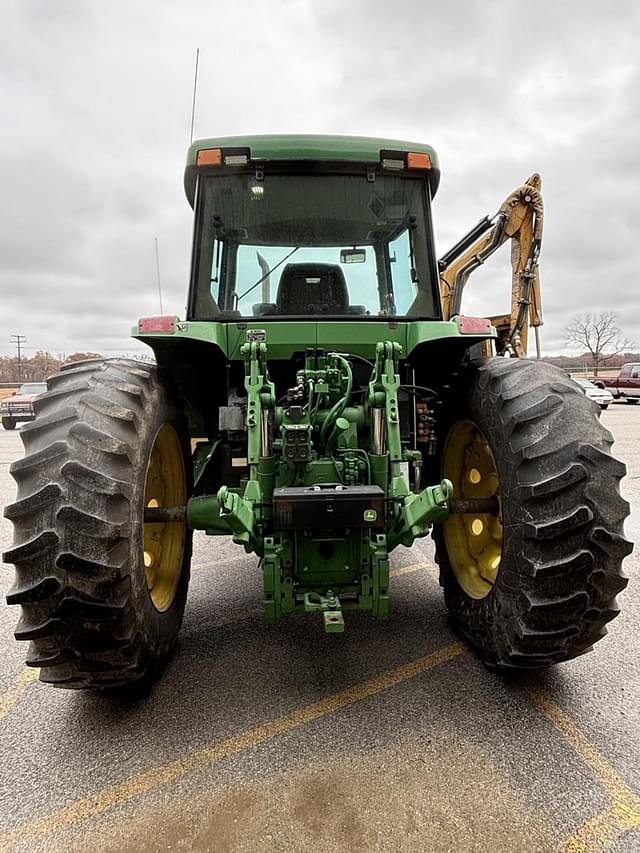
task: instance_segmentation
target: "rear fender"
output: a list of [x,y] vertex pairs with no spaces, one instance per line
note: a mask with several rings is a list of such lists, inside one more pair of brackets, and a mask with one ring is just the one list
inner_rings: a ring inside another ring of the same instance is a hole
[[226,403],[228,394],[226,360],[222,347],[216,343],[181,336],[137,333],[134,337],[150,346],[154,353],[161,381],[168,387],[188,419],[190,436],[199,437],[214,437],[217,431],[218,407]]

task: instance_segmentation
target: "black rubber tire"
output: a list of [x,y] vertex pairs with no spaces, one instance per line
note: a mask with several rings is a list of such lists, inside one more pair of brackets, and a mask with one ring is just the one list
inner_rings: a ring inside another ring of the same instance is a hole
[[17,639],[30,641],[26,664],[41,668],[39,680],[68,688],[107,688],[150,682],[161,670],[175,642],[185,606],[191,553],[191,532],[187,533],[180,578],[174,600],[164,613],[153,606],[146,584],[142,544],[145,476],[155,436],[163,423],[171,423],[179,435],[185,458],[188,491],[191,487],[188,437],[182,413],[172,405],[154,367],[128,359],[76,362],[48,380],[48,391],[35,401],[36,419],[21,431],[27,455],[10,467],[18,486],[17,501],[6,507],[5,514],[14,524],[14,543],[3,559],[16,565],[16,579],[7,597],[8,604],[21,604],[22,615],[15,633]]
[[571,659],[587,651],[606,633],[605,624],[618,614],[615,597],[627,584],[620,565],[633,546],[623,536],[623,524],[630,508],[620,495],[619,484],[626,467],[611,456],[612,437],[599,421],[597,408],[586,398],[580,388],[559,369],[544,363],[520,359],[493,358],[470,367],[458,395],[457,410],[444,426],[444,435],[458,418],[469,418],[480,429],[493,452],[501,494],[504,535],[502,557],[494,587],[485,598],[475,599],[466,594],[458,582],[449,561],[441,524],[433,529],[445,601],[460,632],[474,644],[487,665],[498,668],[536,668]]
[[600,407],[601,410],[605,410],[608,409],[609,405],[610,404],[601,404]]
[[9,417],[2,417],[2,425],[5,430],[15,430],[17,422],[13,418]]

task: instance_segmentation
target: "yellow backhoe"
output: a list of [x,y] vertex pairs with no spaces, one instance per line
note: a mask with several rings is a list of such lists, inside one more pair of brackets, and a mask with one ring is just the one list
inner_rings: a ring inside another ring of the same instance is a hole
[[[481,265],[507,240],[511,240],[512,287],[510,313],[490,317],[492,325],[496,327],[498,336],[495,342],[496,354],[507,354],[517,357],[527,356],[528,326],[534,327],[537,357],[540,357],[538,327],[543,324],[538,263],[543,227],[543,206],[540,175],[535,173],[505,199],[495,216],[484,218],[439,260],[440,289],[444,318],[448,319],[460,313],[463,290],[471,273]],[[491,340],[483,344],[490,356]]]

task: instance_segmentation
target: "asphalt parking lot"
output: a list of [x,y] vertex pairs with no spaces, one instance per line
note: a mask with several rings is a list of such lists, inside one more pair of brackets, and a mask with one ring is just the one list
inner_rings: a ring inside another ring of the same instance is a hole
[[[325,635],[318,619],[299,616],[266,628],[261,617],[261,582],[256,562],[229,541],[196,535],[191,587],[179,649],[151,695],[135,700],[51,689],[22,665],[26,648],[12,639],[18,611],[3,604],[14,570],[4,565],[0,583],[0,851],[330,850],[493,851],[640,851],[640,626],[639,555],[634,552],[624,566],[631,583],[619,600],[622,612],[593,653],[548,671],[508,679],[486,670],[450,629],[428,544],[393,552],[392,619],[382,627],[364,615],[349,615],[345,635]],[[633,509],[626,536],[637,541],[640,533],[640,408],[616,403],[601,416],[616,438],[615,452],[629,467],[623,490]],[[0,431],[0,504],[15,496],[8,465],[23,453],[19,433]],[[1,519],[0,550],[11,545],[11,524]]]

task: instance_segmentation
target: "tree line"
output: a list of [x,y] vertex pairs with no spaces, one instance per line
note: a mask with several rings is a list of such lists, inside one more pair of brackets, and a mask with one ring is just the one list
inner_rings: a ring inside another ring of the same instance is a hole
[[[631,351],[635,343],[621,336],[618,314],[612,312],[588,313],[575,316],[566,328],[567,343],[571,346],[583,349],[578,355],[547,357],[543,359],[564,368],[592,368],[596,376],[600,367],[617,367],[628,362],[640,362],[640,353]],[[67,357],[59,358],[46,351],[38,351],[32,357],[0,356],[0,383],[18,383],[28,381],[43,381],[48,376],[58,371],[62,365],[93,358],[102,358],[102,354],[91,352],[76,352]]]
[[101,358],[100,353],[86,352],[76,352],[69,356],[60,358],[46,351],[39,351],[30,357],[21,356],[20,360],[15,356],[0,356],[0,383],[13,383],[18,384],[29,381],[44,381],[47,377],[58,371],[63,365],[91,358]]

